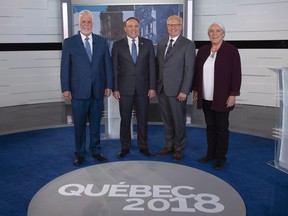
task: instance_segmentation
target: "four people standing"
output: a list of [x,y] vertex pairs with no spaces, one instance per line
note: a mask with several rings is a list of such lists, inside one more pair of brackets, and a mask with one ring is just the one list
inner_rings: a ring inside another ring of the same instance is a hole
[[236,96],[240,95],[241,79],[241,67],[240,56],[237,48],[223,40],[225,33],[224,27],[218,23],[212,23],[208,30],[208,35],[211,43],[200,48],[197,54],[196,60],[195,75],[193,89],[193,100],[197,102],[197,108],[203,110],[205,118],[208,148],[206,156],[200,159],[199,162],[204,163],[216,159],[215,169],[223,169],[226,158],[226,154],[228,150],[229,132],[229,113],[235,107]]
[[93,16],[90,11],[84,10],[79,13],[79,33],[64,40],[61,64],[61,86],[63,95],[66,100],[71,100],[75,134],[75,157],[74,164],[78,165],[83,162],[86,151],[86,121],[88,117],[90,124],[90,143],[89,148],[94,158],[99,161],[107,161],[101,152],[100,141],[100,124],[102,115],[103,101],[104,96],[109,97],[114,87],[113,97],[118,100],[121,120],[120,129],[121,150],[117,154],[120,159],[130,152],[131,142],[131,121],[133,107],[136,111],[137,125],[137,139],[140,152],[149,157],[153,156],[148,147],[147,139],[149,100],[155,96],[157,91],[161,114],[165,130],[165,136],[164,147],[156,156],[164,156],[173,152],[173,160],[178,161],[183,158],[186,140],[186,110],[187,98],[193,85],[193,100],[197,102],[197,108],[203,110],[205,116],[208,148],[206,156],[198,161],[203,163],[216,159],[215,169],[223,169],[228,149],[229,129],[229,113],[235,106],[236,96],[240,95],[241,77],[241,68],[240,57],[237,49],[229,43],[223,41],[225,30],[221,24],[217,23],[211,24],[208,30],[208,34],[211,44],[203,46],[198,51],[194,69],[195,51],[195,46],[193,42],[181,35],[183,26],[182,18],[178,16],[170,16],[167,20],[167,29],[169,36],[158,43],[156,60],[152,41],[139,36],[140,26],[137,18],[131,17],[125,21],[124,26],[126,37],[114,43],[112,51],[112,62],[106,39],[98,35],[92,33],[93,23]]
[[114,90],[113,94],[115,99],[119,101],[119,107],[121,120],[120,127],[120,133],[121,149],[118,153],[118,157],[121,158],[125,157],[130,151],[131,141],[131,125],[132,111],[134,106],[136,112],[137,126],[137,139],[140,152],[149,157],[153,156],[148,147],[147,139],[148,121],[149,100],[156,95],[155,88],[156,90],[156,75],[154,47],[151,41],[145,38],[139,36],[140,25],[138,19],[134,17],[129,17],[124,23],[124,30],[127,36],[119,41],[114,42],[112,52],[112,58],[114,74]]
[[158,43],[157,50],[157,92],[161,113],[162,119],[165,129],[165,139],[164,147],[158,154],[158,156],[163,156],[173,152],[173,159],[177,161],[182,159],[186,141],[186,110],[187,98],[191,90],[194,71],[195,47],[194,43],[190,40],[182,36],[181,34],[183,26],[182,18],[178,16],[170,16],[167,20],[167,29],[169,37]]
[[64,40],[61,63],[61,87],[64,98],[71,101],[75,135],[75,155],[74,164],[79,165],[83,162],[86,151],[86,121],[89,117],[90,137],[90,142],[89,149],[96,160],[101,161],[106,161],[106,159],[101,152],[100,139],[100,124],[102,115],[103,101],[104,96],[110,96],[112,90],[113,82],[112,63],[107,41],[102,37],[92,33],[93,23],[93,14],[89,11],[86,10],[79,13],[79,30],[78,34]]

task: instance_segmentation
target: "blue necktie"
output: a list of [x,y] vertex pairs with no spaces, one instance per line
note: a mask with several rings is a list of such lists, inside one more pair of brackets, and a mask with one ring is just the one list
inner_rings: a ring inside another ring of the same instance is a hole
[[137,55],[137,50],[134,38],[132,41],[132,48],[131,53],[134,63],[136,63]]
[[88,42],[89,38],[87,36],[85,39],[85,48],[90,61],[91,63],[92,59],[92,55],[91,48],[89,41]]
[[171,39],[170,38],[170,42],[167,50],[166,53],[165,57],[169,56],[167,55],[171,52],[173,45],[173,41],[175,40]]

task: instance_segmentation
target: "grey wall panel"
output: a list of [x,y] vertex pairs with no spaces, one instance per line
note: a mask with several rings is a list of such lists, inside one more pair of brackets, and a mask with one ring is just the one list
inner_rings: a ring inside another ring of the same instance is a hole
[[[195,41],[208,41],[207,30],[210,23],[217,21],[222,22],[226,28],[225,40],[234,41],[287,40],[288,36],[288,0],[194,0],[194,14],[193,37]],[[59,79],[61,50],[51,51],[0,51],[0,106],[7,106],[54,101],[62,101]],[[5,44],[22,43],[41,44],[62,43],[61,9],[59,0],[1,0],[0,9],[0,43]],[[288,50],[284,45],[284,49],[240,49],[242,63],[243,77],[243,84],[241,90],[241,96],[237,98],[237,103],[268,106],[278,106],[278,100],[276,94],[278,87],[277,74],[267,68],[274,67],[288,67]],[[94,0],[103,4],[108,4],[103,0]],[[121,0],[114,0],[115,4],[123,3]],[[84,4],[92,1],[84,0],[80,4]],[[164,0],[159,0],[159,3],[168,3]],[[148,2],[143,0],[143,4]]]
[[60,65],[61,51],[36,51],[30,52],[24,51],[26,52],[0,52],[0,62],[2,63],[0,67],[0,75],[1,79],[0,84],[0,107],[24,104],[28,104],[48,102],[62,101],[59,76],[60,72]]

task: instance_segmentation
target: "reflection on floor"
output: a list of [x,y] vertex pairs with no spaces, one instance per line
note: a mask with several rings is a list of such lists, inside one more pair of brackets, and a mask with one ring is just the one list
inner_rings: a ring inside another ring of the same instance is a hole
[[[0,135],[10,133],[35,129],[59,126],[66,126],[72,123],[71,114],[71,106],[62,102],[54,102],[52,103],[48,103],[7,107],[0,108]],[[275,128],[278,122],[279,108],[247,105],[242,105],[238,104],[230,115],[230,131],[238,132],[269,138],[273,138],[273,128]],[[195,105],[188,105],[187,110],[187,126],[205,127],[203,114],[201,110],[197,110]],[[158,104],[152,103],[150,106],[150,111],[149,122],[152,124],[161,123],[161,116],[159,110]]]

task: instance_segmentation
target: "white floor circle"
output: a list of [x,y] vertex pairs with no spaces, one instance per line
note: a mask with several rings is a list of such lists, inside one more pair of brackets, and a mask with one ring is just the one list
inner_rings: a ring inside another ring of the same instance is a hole
[[195,216],[193,215],[202,216],[246,216],[246,210],[245,205],[241,197],[234,188],[219,178],[206,172],[186,166],[170,163],[150,161],[126,161],[122,162],[114,162],[82,168],[68,173],[57,178],[46,185],[37,192],[31,201],[28,208],[28,216],[123,216]]

